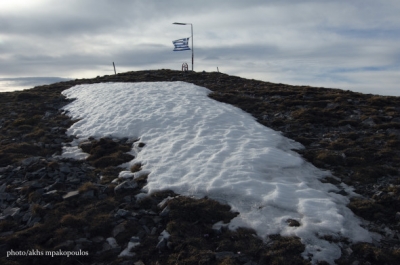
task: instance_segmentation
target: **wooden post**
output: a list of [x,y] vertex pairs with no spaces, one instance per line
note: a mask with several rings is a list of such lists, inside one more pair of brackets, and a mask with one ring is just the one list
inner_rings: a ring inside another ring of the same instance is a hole
[[115,74],[116,76],[116,70],[114,62],[113,61],[113,65]]

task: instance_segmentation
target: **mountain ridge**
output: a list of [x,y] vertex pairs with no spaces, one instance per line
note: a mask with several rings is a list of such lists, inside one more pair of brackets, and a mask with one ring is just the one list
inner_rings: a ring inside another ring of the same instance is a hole
[[[61,144],[54,135],[63,135],[66,128],[72,123],[57,110],[68,102],[60,96],[60,92],[74,85],[104,82],[134,82],[181,81],[193,83],[211,90],[210,98],[234,105],[253,115],[258,122],[280,132],[284,135],[303,144],[305,149],[295,150],[317,167],[331,171],[335,177],[323,180],[338,186],[342,182],[355,187],[355,191],[363,196],[353,199],[349,205],[353,212],[371,222],[371,228],[378,229],[377,233],[384,233],[380,244],[358,246],[343,252],[343,259],[336,261],[340,264],[346,264],[350,261],[386,262],[392,265],[398,257],[399,237],[399,202],[400,129],[400,97],[369,95],[337,89],[320,88],[305,86],[293,86],[246,79],[214,72],[182,72],[163,69],[144,71],[130,72],[90,79],[77,79],[33,88],[29,90],[0,94],[3,107],[1,123],[2,136],[1,140],[0,161],[5,173],[10,171],[9,165],[20,165],[22,161],[32,156],[50,157],[53,153],[60,152]],[[263,265],[262,260],[278,258],[271,254],[254,254],[253,261]],[[52,118],[59,129],[45,124]],[[33,144],[43,137],[43,147]],[[240,262],[237,257],[227,256],[233,262]],[[1,239],[3,245],[11,239]],[[8,225],[1,232],[9,232]],[[63,141],[72,140],[62,136]],[[386,227],[392,232],[386,234]],[[211,255],[210,262],[216,258]],[[64,129],[59,126],[63,122]],[[13,237],[14,233],[5,237]],[[222,259],[214,261],[222,263]]]

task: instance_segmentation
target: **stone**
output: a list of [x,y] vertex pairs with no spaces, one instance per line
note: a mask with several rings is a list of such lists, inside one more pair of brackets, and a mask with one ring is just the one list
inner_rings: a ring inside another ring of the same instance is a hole
[[31,181],[29,184],[29,186],[33,189],[39,189],[44,187],[43,183],[41,183],[38,181]]
[[19,216],[20,212],[20,208],[16,207],[14,208],[8,208],[3,211],[0,216],[0,219],[4,220],[5,219],[17,219],[21,216]]
[[100,236],[96,236],[96,237],[91,238],[91,241],[95,243],[100,243],[104,241],[105,240],[104,237]]
[[124,261],[123,261],[117,265],[134,265],[134,262],[131,260],[126,260]]
[[125,179],[130,179],[134,178],[135,174],[129,171],[121,171],[118,176],[118,178]]
[[129,181],[125,181],[115,187],[114,190],[115,193],[119,193],[123,191],[128,190],[134,189],[138,187],[138,183],[137,185],[136,181],[130,180],[131,181],[127,180]]
[[219,235],[222,234],[225,229],[226,231],[226,229],[228,225],[229,224],[224,224],[223,221],[221,221],[216,223],[212,226],[212,230],[215,234]]
[[147,234],[150,234],[151,232],[149,228],[145,225],[142,225],[143,228]]
[[125,231],[126,229],[124,224],[122,223],[114,227],[113,231],[112,232],[113,237],[115,237],[119,234]]
[[144,230],[140,230],[137,234],[137,238],[138,237],[142,239],[146,237],[147,235],[145,231]]
[[66,173],[71,173],[71,171],[70,167],[66,166],[67,165],[63,165],[61,166],[60,166],[59,170],[61,171],[59,172]]
[[110,237],[106,239],[107,243],[113,248],[118,248],[119,246],[115,238],[111,237]]
[[157,224],[158,223],[159,223],[164,219],[158,216],[157,216],[153,218],[153,222]]
[[86,238],[80,238],[76,240],[75,241],[76,244],[87,245],[92,243],[92,241],[91,241]]
[[136,243],[140,243],[140,238],[138,237],[131,237],[130,242]]
[[38,176],[42,177],[46,175],[46,168],[44,167],[41,168],[33,172],[32,171],[32,175],[37,177]]
[[132,251],[136,246],[140,245],[140,239],[137,237],[132,237],[129,242],[127,247],[120,253],[118,257],[132,257],[136,255],[137,254]]
[[8,231],[0,233],[0,237],[6,237],[11,235],[14,234],[14,231]]
[[14,202],[18,197],[16,195],[9,193],[5,194],[7,195],[6,200],[8,202]]
[[83,193],[82,193],[80,197],[83,199],[91,199],[95,198],[94,190],[89,190],[87,191]]
[[57,139],[54,139],[54,143],[58,144],[62,144],[64,142],[63,139],[59,138],[55,138]]
[[28,226],[31,227],[35,225],[35,224],[40,222],[41,221],[41,217],[34,217],[33,219],[33,215],[27,223]]
[[43,197],[52,197],[58,193],[58,190],[51,190],[53,191],[49,191],[47,192],[42,194]]
[[260,264],[253,261],[249,261],[244,264],[245,265],[257,265]]
[[236,255],[232,252],[228,251],[223,251],[225,252],[215,252],[215,256],[217,260],[221,260],[227,258],[234,258],[235,256]]
[[340,106],[339,104],[335,103],[328,103],[326,106],[327,109],[333,109]]
[[362,124],[364,124],[370,126],[375,126],[376,124],[371,117],[369,118],[368,118],[363,121],[362,120]]
[[8,195],[10,194],[6,193],[0,193],[0,200],[1,202],[6,201],[7,201]]
[[135,195],[135,199],[138,201],[140,201],[145,198],[148,198],[149,196],[149,194],[145,193],[137,193],[139,194]]
[[26,167],[36,163],[40,161],[41,157],[31,157],[27,158],[21,161],[21,164]]
[[162,238],[158,243],[156,246],[156,248],[160,250],[164,250],[167,246],[167,244],[168,240],[166,238]]
[[396,221],[400,221],[400,212],[397,212],[395,216]]
[[[0,173],[4,173],[11,170],[13,167],[10,165],[9,165],[5,167],[0,167]],[[0,190],[1,192],[1,188]]]
[[132,202],[132,198],[129,194],[128,196],[126,196],[123,198],[125,202]]
[[72,240],[68,240],[58,245],[55,249],[59,249],[57,248],[64,249],[69,249],[73,247],[74,245],[74,241]]
[[347,255],[351,255],[353,252],[353,250],[349,247],[345,249],[345,251]]
[[103,194],[98,195],[98,199],[101,200],[102,200],[107,198],[107,195],[103,193]]
[[158,237],[159,241],[161,238],[169,239],[170,238],[170,234],[165,230],[163,230],[160,234],[159,239]]
[[162,217],[164,217],[168,216],[170,211],[170,207],[168,206],[164,208],[159,215]]
[[75,177],[70,177],[72,178],[68,178],[67,181],[68,183],[73,184],[78,184],[82,181],[80,179]]
[[118,209],[118,210],[114,216],[117,217],[121,217],[119,218],[126,217],[127,217],[131,215],[131,212],[123,209]]
[[61,189],[63,186],[64,185],[60,183],[58,179],[53,183],[54,184],[49,185],[44,188],[45,191],[50,191],[56,189]]
[[68,200],[76,198],[79,196],[79,191],[75,190],[77,191],[71,191],[69,192],[65,195],[63,197],[64,200]]
[[298,227],[300,226],[300,222],[294,219],[289,219],[286,221],[290,227]]
[[44,209],[48,210],[52,210],[54,207],[53,203],[51,202],[48,203],[43,206]]
[[33,215],[29,212],[27,212],[23,215],[22,220],[23,222],[27,222],[32,216]]

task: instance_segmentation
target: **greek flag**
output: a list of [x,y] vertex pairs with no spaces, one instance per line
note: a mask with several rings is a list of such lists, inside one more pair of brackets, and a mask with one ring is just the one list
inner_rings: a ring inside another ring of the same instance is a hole
[[184,39],[179,39],[171,42],[173,43],[175,47],[173,51],[179,51],[190,50],[189,45],[188,47],[189,38],[182,38]]

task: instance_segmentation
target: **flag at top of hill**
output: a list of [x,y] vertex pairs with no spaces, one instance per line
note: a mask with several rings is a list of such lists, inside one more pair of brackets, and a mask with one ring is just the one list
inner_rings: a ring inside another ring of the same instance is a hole
[[173,43],[175,47],[173,51],[179,51],[190,50],[189,46],[188,45],[189,38],[183,38],[181,39],[180,39],[173,41]]

